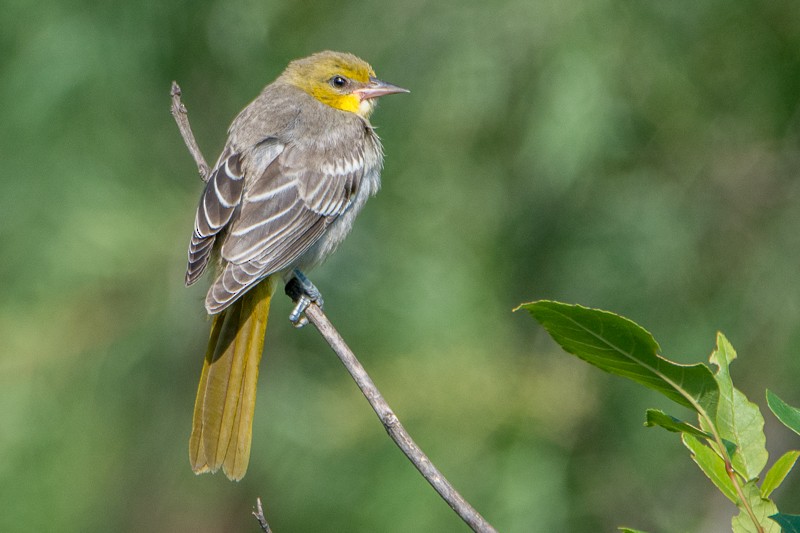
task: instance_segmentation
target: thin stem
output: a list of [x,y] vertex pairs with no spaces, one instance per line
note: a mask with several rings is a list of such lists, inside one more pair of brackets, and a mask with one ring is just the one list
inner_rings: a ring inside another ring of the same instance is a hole
[[723,461],[728,476],[732,483],[742,505],[752,521],[758,533],[764,533],[765,529],[760,523],[745,495],[738,476],[733,466],[731,457],[729,457],[727,450],[712,418],[702,405],[690,395],[685,392],[669,379],[662,375],[661,377],[682,394],[690,403],[696,411],[701,419],[705,421],[707,427],[710,432],[717,447],[716,451]]
[[316,304],[312,303],[306,310],[305,314],[338,356],[372,407],[392,439],[424,477],[459,516],[468,525],[476,532],[487,533],[496,531],[455,489],[441,473],[413,440],[403,426],[363,367],[324,313]]
[[263,509],[262,503],[260,498],[257,498],[257,505],[256,510],[253,511],[252,514],[257,520],[261,528],[264,533],[272,533],[270,528],[266,520]]
[[742,504],[753,523],[758,533],[765,533],[765,529],[760,523],[746,497],[739,481],[739,477],[736,472],[733,466],[732,461],[728,454],[720,436],[713,425],[711,425],[712,431],[717,445],[724,462],[726,471],[733,485]]
[[674,387],[690,402],[703,420],[710,431],[717,447],[717,452],[724,462],[726,472],[734,487],[742,505],[752,521],[758,533],[764,533],[765,529],[760,523],[745,495],[738,476],[733,466],[731,457],[729,457],[727,450],[713,420],[704,408],[690,395],[686,394],[670,381],[666,380]]
[[210,170],[196,141],[189,122],[187,109],[183,104],[181,100],[181,90],[177,82],[173,81],[170,94],[172,102],[171,107],[171,112],[177,124],[183,139],[189,151],[196,163],[201,179],[206,183],[209,178]]
[[724,462],[726,472],[734,487],[742,505],[752,521],[758,533],[765,533],[764,527],[761,525],[745,495],[738,476],[733,466],[731,457],[729,457],[727,450],[713,420],[706,410],[690,395],[685,392],[665,376],[660,376],[682,394],[692,405],[700,417],[706,422],[706,426],[710,431],[717,448],[717,452]]

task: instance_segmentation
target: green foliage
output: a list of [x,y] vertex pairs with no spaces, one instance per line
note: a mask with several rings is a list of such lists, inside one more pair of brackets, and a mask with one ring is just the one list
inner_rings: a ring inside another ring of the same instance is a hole
[[683,434],[682,441],[686,447],[690,450],[692,459],[717,488],[730,500],[736,505],[739,501],[739,497],[732,480],[728,473],[724,459],[710,447],[706,446],[704,442],[695,438],[689,434]]
[[773,465],[765,475],[761,488],[761,496],[767,499],[771,494],[784,480],[796,463],[800,455],[800,451],[796,450],[790,450],[783,454]]
[[[624,377],[660,392],[675,402],[697,412],[700,428],[658,410],[648,409],[646,426],[656,426],[681,434],[684,445],[690,450],[692,459],[719,490],[740,509],[731,521],[734,533],[780,533],[782,525],[791,523],[787,515],[777,515],[777,507],[770,497],[773,491],[782,484],[800,454],[795,450],[785,453],[767,472],[760,487],[756,484],[767,462],[766,438],[763,431],[764,421],[759,408],[734,386],[729,367],[738,355],[723,333],[717,333],[717,345],[709,360],[718,369],[712,376],[707,366],[701,364],[686,366],[669,361],[658,354],[658,344],[648,332],[634,322],[610,312],[550,301],[538,301],[519,306],[528,311],[564,350],[610,373]],[[796,430],[799,411],[787,405],[768,390],[769,406],[789,428]],[[782,522],[768,520],[776,515],[781,517]],[[690,374],[682,369],[692,369]]]
[[732,518],[732,529],[734,533],[781,533],[781,528],[778,523],[769,519],[779,511],[772,500],[761,497],[761,492],[754,479],[745,483],[741,488],[745,499],[736,502],[740,512]]
[[710,438],[712,436],[685,422],[667,414],[662,411],[654,409],[646,409],[646,416],[645,427],[651,427],[658,426],[672,432],[682,433],[686,433],[702,439]]
[[677,403],[696,411],[714,410],[719,394],[717,384],[708,367],[702,364],[682,365],[669,361],[658,355],[659,346],[649,333],[631,321],[609,312],[596,310],[549,301],[540,301],[533,304],[523,304],[519,308],[528,310],[565,350],[608,372],[625,377],[660,392]]
[[783,529],[783,533],[800,533],[800,515],[792,515],[780,513],[770,516],[770,518],[780,524]]
[[777,418],[787,427],[800,435],[800,409],[791,406],[787,404],[771,391],[767,389],[767,400],[770,408]]
[[710,362],[719,368],[715,375],[720,391],[720,399],[714,422],[721,438],[729,440],[736,445],[736,452],[732,454],[733,465],[737,472],[749,481],[757,478],[767,462],[766,438],[763,431],[764,420],[756,404],[749,402],[743,393],[734,388],[729,372],[729,365],[736,357],[736,352],[722,333],[717,333],[717,347],[710,357]]

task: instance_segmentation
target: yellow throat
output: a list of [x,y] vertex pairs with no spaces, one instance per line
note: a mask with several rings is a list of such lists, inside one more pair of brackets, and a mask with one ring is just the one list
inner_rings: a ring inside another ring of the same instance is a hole
[[354,113],[364,118],[368,118],[374,108],[376,100],[372,98],[366,98],[357,91],[368,86],[375,76],[375,72],[369,64],[354,55],[347,53],[325,51],[291,62],[281,76],[291,84],[303,90],[324,104],[339,110]]

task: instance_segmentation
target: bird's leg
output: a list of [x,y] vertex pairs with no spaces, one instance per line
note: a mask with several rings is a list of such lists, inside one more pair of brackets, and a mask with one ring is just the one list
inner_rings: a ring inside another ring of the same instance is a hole
[[308,320],[304,315],[305,310],[312,302],[316,303],[319,307],[323,307],[323,300],[320,292],[316,287],[299,269],[294,269],[292,277],[286,285],[285,292],[296,304],[289,316],[289,320],[297,329],[307,324]]

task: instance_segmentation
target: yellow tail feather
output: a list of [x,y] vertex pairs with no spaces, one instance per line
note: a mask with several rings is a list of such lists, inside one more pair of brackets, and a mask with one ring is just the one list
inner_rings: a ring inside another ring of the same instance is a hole
[[272,278],[267,278],[249,291],[227,309],[213,318],[211,333],[199,385],[194,409],[192,433],[190,439],[190,461],[194,473],[216,472],[221,467],[229,479],[238,481],[245,475],[249,461],[259,364],[262,354],[271,298],[276,284]]

